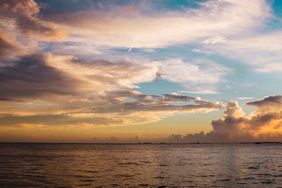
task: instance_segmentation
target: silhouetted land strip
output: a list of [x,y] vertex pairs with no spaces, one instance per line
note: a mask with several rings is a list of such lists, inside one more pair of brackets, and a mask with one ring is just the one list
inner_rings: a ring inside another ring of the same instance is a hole
[[248,142],[230,143],[203,143],[205,142],[183,143],[165,142],[147,142],[129,143],[124,142],[116,143],[105,142],[101,142],[91,143],[93,142],[78,143],[72,142],[74,143],[68,142],[0,142],[0,145],[9,144],[60,144],[68,144],[87,145],[192,145],[201,144],[199,145],[207,144],[211,145],[222,144],[226,145],[243,144],[282,144],[282,142]]
[[282,144],[282,142],[240,142],[240,144]]

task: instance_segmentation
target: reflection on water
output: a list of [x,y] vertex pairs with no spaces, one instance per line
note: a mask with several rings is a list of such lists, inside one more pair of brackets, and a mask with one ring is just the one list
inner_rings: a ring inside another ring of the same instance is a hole
[[268,144],[254,145],[250,144],[236,145],[207,145],[203,144],[193,145],[117,145],[57,144],[0,144],[0,187],[73,187],[77,186],[92,187],[98,186],[108,187],[119,186],[123,187],[178,186],[193,186],[242,187],[276,187],[282,184],[282,144]]

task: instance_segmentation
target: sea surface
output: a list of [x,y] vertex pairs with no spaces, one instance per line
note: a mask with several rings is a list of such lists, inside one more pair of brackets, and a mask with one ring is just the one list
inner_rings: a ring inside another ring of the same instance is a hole
[[85,144],[0,144],[0,188],[11,187],[166,187],[236,187],[282,187],[282,144],[172,144],[145,144],[127,145],[123,144],[119,145]]

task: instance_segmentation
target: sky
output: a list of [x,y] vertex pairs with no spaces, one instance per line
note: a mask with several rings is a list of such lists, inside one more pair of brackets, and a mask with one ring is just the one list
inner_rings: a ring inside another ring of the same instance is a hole
[[263,141],[282,141],[282,61],[282,2],[278,0],[146,0],[139,1],[129,0],[116,1],[109,0],[0,0],[0,141],[5,142],[137,142],[145,141],[168,142],[236,142]]

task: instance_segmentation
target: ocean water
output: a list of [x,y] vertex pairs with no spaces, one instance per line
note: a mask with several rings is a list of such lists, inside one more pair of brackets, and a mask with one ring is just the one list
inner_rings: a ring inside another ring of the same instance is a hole
[[195,144],[155,145],[151,144],[129,145],[108,145],[86,144],[0,144],[0,187],[116,187],[156,187],[160,186],[175,187],[194,187],[282,187],[282,144],[233,144],[220,145],[214,144]]

